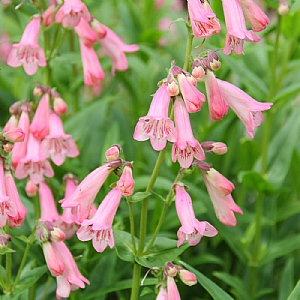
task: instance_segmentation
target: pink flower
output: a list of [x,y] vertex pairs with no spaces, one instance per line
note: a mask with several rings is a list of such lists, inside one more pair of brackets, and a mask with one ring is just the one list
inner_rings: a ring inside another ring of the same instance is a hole
[[118,159],[119,156],[122,150],[120,146],[117,144],[115,144],[111,146],[105,153],[106,160],[109,162],[113,161],[117,159]]
[[57,210],[53,194],[51,190],[45,182],[41,182],[39,185],[39,196],[41,212],[41,216],[39,220],[40,222],[45,221],[53,222],[57,221],[60,217]]
[[30,122],[28,110],[24,108],[28,106],[24,106],[18,123],[18,127],[23,131],[25,135],[24,137],[24,141],[15,143],[12,152],[12,165],[15,169],[21,159],[25,158],[27,151],[27,145],[29,134],[29,126]]
[[104,73],[101,66],[95,51],[92,47],[87,47],[82,39],[80,39],[80,45],[82,61],[83,65],[84,75],[84,84],[88,86],[99,86],[104,78]]
[[49,177],[53,177],[54,173],[52,168],[48,160],[41,159],[40,154],[40,145],[39,140],[37,140],[30,132],[28,141],[27,154],[25,158],[21,159],[17,166],[15,174],[16,178],[21,179],[25,178],[30,175],[30,179],[35,185],[43,181],[44,176]]
[[25,135],[21,128],[16,127],[18,128],[11,129],[3,132],[3,136],[7,141],[12,142],[23,142],[25,138]]
[[32,197],[36,195],[37,189],[37,185],[35,184],[30,180],[28,180],[26,184],[25,190],[28,197]]
[[236,54],[243,54],[243,46],[244,40],[251,42],[259,42],[260,38],[251,30],[246,29],[245,21],[242,9],[238,1],[239,0],[224,0],[222,2],[225,18],[226,27],[228,32],[226,36],[226,40],[224,50],[223,49],[224,54],[229,55],[232,49]]
[[44,51],[38,44],[38,37],[40,28],[40,24],[41,18],[39,17],[34,17],[30,22],[25,29],[21,39],[20,43],[14,44],[13,45],[7,60],[7,64],[12,67],[17,67],[23,65],[25,72],[29,75],[33,75],[37,70],[38,66],[46,66],[46,61]]
[[[180,73],[177,77],[179,84],[181,93],[187,108],[187,111],[190,113],[196,112],[200,110],[202,105],[205,100],[205,96],[199,91],[197,89],[188,79],[186,75],[184,73]],[[192,77],[195,80],[191,75],[188,76]]]
[[51,25],[54,21],[54,16],[56,8],[56,5],[50,5],[44,12],[42,15],[42,19],[43,25],[47,27]]
[[13,216],[8,216],[8,220],[10,228],[11,227],[18,227],[22,225],[26,215],[27,210],[21,201],[16,186],[15,182],[10,171],[6,170],[5,171],[5,183],[6,191],[7,195],[14,204],[14,205],[16,209],[16,214]]
[[254,129],[261,124],[263,120],[263,116],[261,112],[270,109],[272,103],[267,102],[263,103],[257,102],[251,97],[243,91],[235,86],[225,81],[217,79],[218,84],[221,92],[226,102],[242,121],[246,128],[248,134],[252,139],[254,136]]
[[134,188],[134,182],[132,174],[132,166],[129,166],[125,165],[123,172],[120,178],[117,182],[117,186],[118,188],[121,192],[123,196],[128,196],[133,194]]
[[206,186],[214,207],[217,216],[220,221],[224,224],[230,226],[236,226],[236,219],[234,213],[235,212],[240,214],[244,214],[243,213],[239,206],[235,203],[231,195],[232,190],[234,189],[234,185],[227,179],[221,174],[214,169],[210,168],[205,170],[200,168],[202,168],[201,162],[198,162],[197,166],[199,167],[204,178],[204,182]]
[[200,222],[196,219],[192,205],[192,201],[189,195],[185,190],[184,186],[181,184],[176,184],[175,187],[176,194],[175,201],[177,214],[182,226],[179,229],[177,233],[178,239],[177,247],[180,247],[186,239],[190,246],[194,246],[198,244],[203,236],[214,237],[218,232],[212,225],[207,222]]
[[188,4],[188,9],[191,21],[193,32],[196,37],[206,38],[210,36],[215,33],[218,34],[221,29],[219,22],[212,10],[207,0],[203,3],[198,0],[190,0],[186,3]]
[[85,283],[90,284],[90,283],[80,272],[71,253],[66,245],[62,242],[53,242],[53,246],[54,250],[57,254],[60,260],[64,262],[64,266],[63,273],[57,277],[57,288],[56,293],[57,299],[68,298],[70,294],[71,290],[76,290],[79,288],[85,288]]
[[115,70],[124,71],[128,68],[128,65],[126,57],[124,52],[128,52],[130,53],[138,51],[139,49],[138,45],[132,44],[133,45],[128,45],[123,42],[113,31],[104,25],[102,25],[105,30],[106,30],[106,34],[104,38],[100,39],[99,40],[99,44],[100,43],[106,55],[108,55],[111,60],[113,64],[112,69],[112,75],[115,75]]
[[7,194],[5,183],[4,172],[3,163],[3,159],[4,158],[0,157],[0,227],[6,226],[5,225],[7,220],[10,216],[12,218],[16,216],[17,212],[15,205],[15,204],[12,200]]
[[5,132],[18,128],[18,117],[17,119],[16,115],[11,115],[11,116],[5,125],[3,129],[3,132]]
[[56,22],[58,23],[62,23],[63,27],[71,26],[74,27],[78,25],[82,17],[85,21],[90,22],[91,18],[90,14],[86,6],[80,1],[82,0],[64,0],[64,4],[62,6],[58,11],[56,15]]
[[71,135],[68,135],[64,133],[63,125],[61,120],[57,114],[51,111],[49,122],[49,133],[41,143],[41,147],[40,152],[41,158],[45,159],[50,156],[53,162],[58,166],[62,165],[65,160],[66,156],[69,157],[75,157],[79,155],[78,149]]
[[97,36],[96,34],[87,21],[82,18],[81,17],[80,23],[74,28],[76,32],[80,39],[82,39],[86,47],[92,47],[96,40],[97,40]]
[[161,286],[159,290],[159,292],[156,298],[156,300],[168,300],[168,295],[167,291],[165,287]]
[[183,269],[179,269],[178,272],[179,276],[181,280],[185,285],[192,286],[196,284],[197,283],[197,279],[194,273],[191,272],[187,270]]
[[59,96],[54,96],[53,103],[53,108],[54,112],[60,115],[63,114],[65,114],[67,110],[67,105],[65,101]]
[[146,116],[140,118],[136,126],[134,134],[134,139],[139,141],[143,141],[149,139],[154,150],[160,151],[166,146],[167,140],[171,142],[175,142],[175,133],[174,124],[172,120],[168,117],[168,109],[170,101],[170,97],[167,92],[167,85],[164,83],[156,92],[151,103],[149,110]]
[[49,116],[50,112],[49,97],[50,97],[48,93],[45,93],[41,99],[39,103],[30,126],[30,130],[33,135],[36,139],[41,139],[45,137],[48,133],[49,129]]
[[113,169],[110,164],[106,164],[96,169],[87,176],[79,185],[76,189],[74,193],[70,196],[61,201],[63,208],[72,207],[78,207],[78,221],[81,222],[89,217],[90,211],[94,200],[96,196],[103,184],[106,179]]
[[169,276],[167,278],[167,286],[168,300],[179,300],[181,299],[180,296],[176,283],[173,277]]
[[200,160],[204,160],[205,156],[204,152],[199,142],[195,139],[193,135],[188,113],[185,105],[181,97],[176,97],[174,105],[174,115],[176,126],[177,135],[177,139],[174,143],[172,149],[172,161],[174,162],[178,161],[181,167],[186,168],[190,167],[192,163],[194,157]]
[[225,101],[223,97],[217,82],[217,80],[213,72],[208,69],[206,70],[205,83],[205,84],[207,95],[210,114],[211,119],[216,120],[221,120],[227,113],[228,109],[228,105]]
[[269,22],[269,19],[256,3],[251,0],[239,0],[242,10],[244,14],[245,18],[255,32],[257,32],[261,31],[266,28]]
[[113,234],[112,227],[113,220],[119,205],[122,196],[122,192],[116,187],[109,192],[103,200],[97,210],[96,214],[91,219],[87,219],[82,222],[81,227],[77,232],[78,239],[82,241],[87,241],[92,239],[93,246],[97,252],[103,252],[108,245],[112,249],[114,245],[114,238]]
[[65,264],[64,262],[59,256],[55,248],[53,247],[56,242],[52,242],[46,241],[41,244],[46,262],[49,270],[50,271],[52,276],[59,276],[63,274],[65,268]]

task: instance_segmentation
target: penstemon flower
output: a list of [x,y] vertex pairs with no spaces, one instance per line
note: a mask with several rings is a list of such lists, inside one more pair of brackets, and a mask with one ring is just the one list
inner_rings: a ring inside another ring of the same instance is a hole
[[20,42],[21,43],[13,44],[12,48],[7,59],[7,64],[12,67],[17,67],[23,65],[25,71],[28,75],[32,75],[36,73],[38,66],[46,66],[46,61],[44,51],[38,44],[38,38],[40,27],[41,17],[34,17],[30,22],[25,29]]

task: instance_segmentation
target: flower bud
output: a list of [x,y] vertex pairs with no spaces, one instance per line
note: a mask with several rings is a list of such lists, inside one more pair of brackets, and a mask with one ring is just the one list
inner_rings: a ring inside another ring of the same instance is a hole
[[41,97],[43,95],[44,91],[44,89],[42,85],[39,85],[35,87],[33,91],[33,95],[37,97]]
[[115,144],[113,145],[105,152],[106,160],[109,162],[113,161],[117,159],[118,159],[119,156],[122,149],[121,148],[118,144]]
[[191,74],[187,72],[185,75],[188,81],[194,86],[198,85],[197,84],[197,81]]
[[37,239],[39,243],[44,243],[49,241],[49,231],[45,222],[39,222],[36,228],[36,234],[35,232],[36,239]]
[[12,116],[13,115],[18,114],[19,112],[20,107],[20,103],[19,101],[14,103],[10,106],[9,111]]
[[9,119],[5,126],[4,125],[3,132],[6,132],[12,129],[13,129],[17,128],[18,124],[18,120],[16,116],[17,115],[12,115]]
[[189,286],[195,285],[197,283],[197,279],[195,275],[191,272],[188,272],[190,271],[184,269],[180,269],[178,272],[180,278],[183,283]]
[[216,142],[206,141],[208,142],[204,142],[201,144],[202,148],[208,152],[211,152],[218,155],[222,155],[226,153],[228,150],[227,145],[221,142]]
[[199,60],[195,60],[193,64],[192,74],[195,79],[199,82],[203,81],[204,79],[205,71],[200,63],[200,61]]
[[167,264],[166,262],[165,273],[168,275],[166,276],[175,277],[177,274],[177,270],[176,265],[172,264],[174,263],[169,262]]
[[8,241],[12,240],[11,239],[11,236],[7,234],[1,229],[0,230],[0,249],[2,249],[6,248]]
[[51,236],[51,240],[53,240],[57,242],[61,242],[61,241],[65,240],[65,234],[60,228],[56,227],[54,227],[53,230],[50,231]]
[[177,96],[179,93],[180,92],[179,87],[173,76],[169,74],[168,76],[167,85],[167,91],[169,96]]
[[279,15],[284,15],[288,13],[289,11],[289,5],[287,1],[285,0],[280,0],[279,3],[278,9],[277,10]]
[[11,152],[13,148],[13,144],[9,143],[3,143],[2,146],[2,148],[5,152],[10,153]]
[[217,55],[214,51],[209,51],[208,54],[208,59],[209,65],[211,70],[218,70],[220,68],[221,64],[221,63],[218,56]]
[[123,172],[120,178],[117,183],[117,185],[119,189],[122,193],[122,195],[127,196],[132,195],[134,190],[134,181],[132,175],[132,166],[126,165],[124,166]]
[[30,180],[28,180],[26,184],[25,190],[28,197],[32,197],[36,195],[37,191],[37,185],[35,184]]
[[54,111],[58,114],[61,115],[59,114],[63,114],[65,113],[67,109],[67,105],[65,101],[59,96],[58,97],[54,97],[53,106]]
[[25,137],[25,135],[21,128],[16,127],[18,128],[11,129],[8,131],[2,133],[3,136],[7,141],[12,142],[23,142]]

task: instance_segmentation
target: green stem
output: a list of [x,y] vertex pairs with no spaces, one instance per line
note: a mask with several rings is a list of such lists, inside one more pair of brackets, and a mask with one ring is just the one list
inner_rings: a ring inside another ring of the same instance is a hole
[[136,250],[135,235],[135,227],[134,216],[132,203],[130,202],[131,196],[127,198],[127,203],[129,207],[129,211],[130,225],[130,229],[132,242],[133,248],[134,253],[136,253],[137,249]]
[[186,50],[184,64],[183,69],[188,71],[190,63],[190,58],[192,50],[192,45],[194,36],[193,35],[192,29],[190,24],[187,24],[188,34],[186,46]]
[[[0,275],[0,285],[4,291],[4,281],[2,275]],[[2,255],[0,255],[0,266],[2,266]]]
[[133,270],[132,287],[131,295],[130,300],[135,300],[139,299],[139,293],[140,279],[141,269],[141,265],[137,264],[134,264]]
[[[11,278],[12,260],[12,254],[11,252],[7,252],[6,255],[6,278],[5,291],[8,295],[11,291]],[[7,221],[5,233],[9,234],[9,226]],[[11,242],[8,242],[7,245],[8,248],[11,248]]]

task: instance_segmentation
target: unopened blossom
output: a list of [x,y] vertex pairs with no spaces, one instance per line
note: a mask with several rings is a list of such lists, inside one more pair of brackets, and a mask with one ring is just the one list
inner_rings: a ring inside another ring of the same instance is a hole
[[73,27],[77,26],[80,22],[81,18],[88,22],[91,20],[91,16],[87,8],[84,3],[83,4],[81,0],[64,0],[64,3],[60,8],[57,13],[55,18],[57,23],[62,23],[63,27],[71,26]]
[[64,266],[63,273],[57,277],[57,286],[56,295],[57,299],[68,298],[72,290],[76,290],[79,288],[84,288],[85,284],[90,284],[87,278],[86,278],[81,274],[71,253],[68,248],[63,241],[59,242],[54,242],[53,247],[58,256],[60,260],[64,262]]
[[82,39],[80,39],[80,45],[82,61],[84,74],[84,84],[88,86],[99,86],[104,78],[105,75],[100,64],[99,60],[95,51],[92,47],[87,47]]
[[8,242],[11,241],[11,236],[5,233],[5,231],[0,228],[0,250],[6,248]]
[[67,105],[65,101],[59,96],[56,96],[55,94],[53,101],[53,108],[54,112],[60,115],[63,114],[65,114],[67,110]]
[[182,226],[179,229],[177,233],[178,241],[177,245],[178,247],[183,244],[184,241],[187,240],[190,246],[194,246],[198,244],[203,236],[214,237],[218,232],[212,225],[205,221],[201,222],[196,219],[192,205],[192,201],[189,195],[182,184],[175,184],[175,194],[176,192],[175,201],[177,214]]
[[168,300],[179,300],[181,299],[180,296],[176,283],[173,277],[169,276],[167,278],[167,286]]
[[267,24],[268,25],[269,21],[268,17],[266,15],[256,3],[252,0],[239,0],[239,2],[241,6],[245,18],[255,32],[257,32],[261,31],[266,28]]
[[91,22],[90,23],[91,26],[96,34],[98,39],[100,39],[104,38],[107,32],[106,31],[106,27],[97,20],[98,19],[93,18]]
[[221,174],[212,167],[208,168],[204,167],[202,162],[197,162],[196,166],[200,169],[204,179],[204,182],[206,186],[214,207],[216,215],[221,222],[226,225],[231,226],[235,226],[237,221],[236,220],[234,213],[243,214],[242,210],[240,208],[234,201],[231,195],[232,190],[234,189],[234,185],[227,179]]
[[170,101],[170,97],[167,91],[167,86],[164,82],[156,92],[151,103],[149,110],[146,116],[140,118],[136,126],[133,136],[135,140],[142,141],[150,139],[151,144],[154,150],[161,151],[166,145],[167,141],[174,142],[175,140],[175,133],[174,124],[172,120],[168,117],[168,109]]
[[105,156],[107,161],[110,162],[108,161],[113,161],[117,159],[118,159],[118,158],[120,154],[122,149],[121,149],[120,145],[116,144],[112,145],[107,151],[106,149]]
[[16,212],[14,216],[8,216],[8,222],[10,227],[18,227],[22,225],[26,215],[27,210],[21,201],[15,182],[10,170],[5,170],[5,183],[6,193],[7,195],[14,204]]
[[23,109],[18,123],[18,127],[24,132],[24,141],[15,143],[12,150],[12,166],[16,169],[17,165],[22,158],[25,158],[27,151],[27,143],[29,135],[29,126],[30,122],[28,108],[25,104],[23,107]]
[[123,196],[128,196],[133,194],[134,188],[134,182],[132,174],[132,166],[128,165],[125,165],[122,174],[120,178],[117,182],[117,186],[121,192]]
[[49,124],[49,133],[41,143],[40,154],[42,158],[46,159],[47,157],[51,157],[51,160],[58,166],[62,165],[66,158],[67,157],[75,157],[79,155],[79,152],[75,142],[71,135],[65,134],[62,122],[60,118],[56,113],[52,111],[50,115]]
[[11,130],[14,129],[18,128],[18,118],[14,114],[10,116],[9,120],[8,120],[3,128],[3,132],[6,132]]
[[30,131],[33,135],[35,138],[40,139],[44,138],[48,133],[49,131],[49,123],[50,107],[49,100],[50,102],[50,97],[49,93],[45,93],[42,97],[38,105],[32,121],[30,125]]
[[25,178],[29,176],[31,181],[35,184],[41,183],[44,177],[54,177],[54,172],[48,160],[41,158],[40,153],[40,143],[38,139],[36,139],[30,132],[29,136],[27,148],[27,152],[26,157],[21,159],[18,164],[16,170],[15,174],[16,178],[21,179]]
[[198,82],[202,82],[204,80],[205,72],[205,71],[199,59],[195,59],[193,63],[192,70],[192,75]]
[[176,97],[174,105],[174,116],[176,125],[177,137],[176,142],[174,142],[172,149],[172,161],[174,162],[178,161],[181,167],[186,168],[190,167],[194,158],[201,160],[205,160],[205,155],[203,150],[199,142],[195,139],[193,135],[189,117],[185,104],[181,97]]
[[277,11],[279,15],[284,15],[288,13],[289,11],[289,3],[285,0],[279,0],[279,3]]
[[104,38],[98,40],[102,47],[104,52],[111,60],[113,65],[112,66],[112,75],[115,75],[115,70],[123,71],[127,70],[128,66],[127,58],[126,57],[125,52],[130,53],[138,51],[139,49],[138,45],[134,44],[130,45],[125,44],[116,33],[115,33],[110,29],[104,25],[102,25],[106,31],[106,36],[105,34]]
[[5,226],[7,221],[9,217],[11,218],[16,216],[17,212],[15,204],[13,201],[7,194],[5,182],[4,172],[4,168],[3,163],[4,165],[4,160],[0,155],[0,227],[1,227]]
[[228,0],[222,1],[227,31],[225,45],[223,50],[224,54],[229,55],[232,50],[237,54],[243,54],[243,47],[244,41],[253,42],[259,42],[260,38],[251,30],[247,30],[243,13],[242,9],[238,0]]
[[40,27],[41,17],[34,17],[30,22],[25,29],[20,42],[21,43],[13,44],[12,48],[7,59],[7,64],[12,67],[18,67],[23,65],[25,71],[28,75],[32,75],[37,72],[38,66],[46,66],[46,61],[44,51],[38,44],[38,38]]
[[4,131],[2,135],[5,139],[6,140],[10,142],[23,142],[25,138],[25,133],[21,130],[23,129],[16,127],[18,128],[11,129],[7,131]]
[[47,265],[49,270],[50,271],[52,276],[59,276],[63,274],[65,268],[65,264],[64,262],[59,256],[56,249],[52,246],[57,242],[53,242],[47,241],[41,244],[46,262]]
[[90,211],[93,203],[96,196],[103,184],[106,179],[113,169],[109,163],[108,163],[96,169],[92,172],[79,184],[74,193],[70,196],[61,201],[63,208],[71,207],[78,207],[77,211],[78,215],[78,222],[81,222],[89,217]]
[[56,206],[53,194],[51,190],[48,185],[44,182],[39,183],[39,198],[40,202],[41,216],[39,220],[40,222],[47,221],[54,222],[60,218]]
[[233,110],[243,123],[245,126],[248,134],[252,139],[254,136],[254,129],[261,124],[264,118],[262,112],[271,108],[272,103],[266,102],[262,103],[255,100],[243,91],[237,87],[232,84],[228,83],[228,82],[217,79],[217,82],[221,92],[225,100],[231,109]]
[[97,39],[97,35],[95,32],[91,27],[87,21],[82,18],[81,19],[78,25],[74,28],[75,30],[75,31],[79,37],[84,43],[87,47],[92,47],[94,43],[95,43]]
[[183,269],[179,269],[178,272],[178,274],[181,280],[185,285],[192,286],[196,284],[197,283],[197,279],[194,273],[191,272],[187,270]]
[[208,141],[206,142],[201,143],[202,148],[206,151],[209,152],[214,153],[212,154],[222,155],[226,153],[227,153],[228,149],[225,143],[219,142]]
[[112,249],[114,246],[114,238],[113,234],[112,227],[113,220],[121,200],[122,193],[117,186],[109,192],[103,200],[98,208],[96,213],[91,219],[87,219],[82,222],[80,228],[77,232],[78,240],[85,241],[92,240],[93,246],[97,252],[103,252],[108,245]]
[[205,84],[207,95],[209,110],[210,114],[210,118],[214,120],[221,120],[227,113],[228,109],[228,105],[223,97],[223,96],[218,85],[217,80],[213,72],[208,69],[207,68],[205,78]]
[[47,27],[54,23],[54,18],[56,9],[56,5],[49,5],[47,9],[46,9],[42,15],[42,21],[43,25]]
[[35,184],[30,180],[28,180],[25,187],[25,190],[28,197],[32,197],[36,195],[38,188],[36,184]]
[[218,34],[221,29],[219,21],[216,17],[211,8],[207,0],[205,0],[203,4],[201,0],[190,0],[187,2],[188,6],[189,16],[190,16],[192,27],[193,32],[196,37],[206,38],[210,36],[215,33]]

